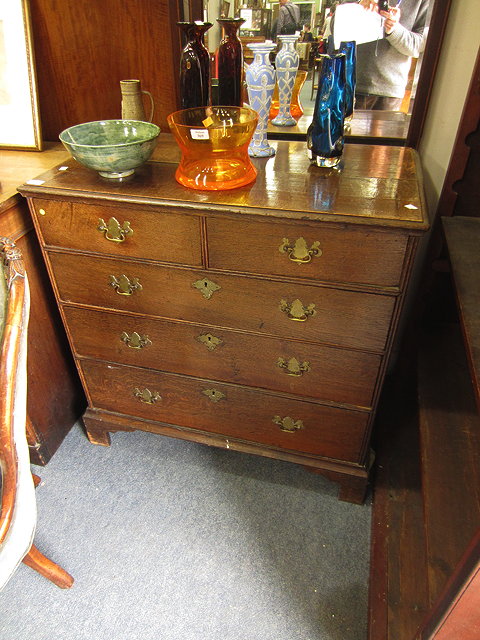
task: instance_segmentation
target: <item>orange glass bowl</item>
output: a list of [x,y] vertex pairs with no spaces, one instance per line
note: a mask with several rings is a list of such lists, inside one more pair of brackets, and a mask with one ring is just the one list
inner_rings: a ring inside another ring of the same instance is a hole
[[257,125],[258,116],[257,112],[247,107],[214,106],[185,109],[170,114],[167,119],[170,128],[182,152],[181,160],[175,175],[176,180],[184,186],[198,190],[224,190],[238,188],[254,181],[257,174],[248,154],[248,146]]

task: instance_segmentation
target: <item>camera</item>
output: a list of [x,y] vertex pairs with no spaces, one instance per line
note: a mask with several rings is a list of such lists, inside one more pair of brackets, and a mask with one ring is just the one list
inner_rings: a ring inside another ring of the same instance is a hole
[[388,0],[378,0],[378,10],[381,11],[389,11],[389,5]]

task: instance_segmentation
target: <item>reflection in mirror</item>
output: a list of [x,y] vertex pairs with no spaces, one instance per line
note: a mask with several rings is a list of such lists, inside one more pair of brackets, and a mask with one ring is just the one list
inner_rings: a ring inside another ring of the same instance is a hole
[[[298,0],[294,3],[300,7],[300,21],[302,25],[310,25],[313,41],[298,42],[297,47],[300,57],[300,70],[306,71],[306,79],[300,92],[299,99],[304,112],[294,127],[274,127],[269,123],[269,137],[298,139],[304,137],[313,114],[318,78],[318,66],[316,58],[321,49],[324,36],[328,34],[329,15],[337,3],[333,0]],[[418,58],[411,58],[407,85],[403,96],[395,110],[371,110],[355,108],[349,138],[360,141],[374,141],[379,138],[392,144],[402,144],[409,136],[409,130],[416,99],[423,59],[427,52],[430,41],[438,48],[440,41],[439,36],[432,37],[432,30],[424,39],[425,53]],[[271,2],[267,0],[201,0],[203,4],[203,20],[212,22],[214,26],[208,32],[205,44],[213,56],[221,39],[221,29],[217,21],[218,17],[241,17],[245,20],[239,33],[244,49],[245,64],[252,62],[252,54],[245,44],[275,38],[275,29],[279,11],[279,2]],[[428,27],[433,8],[437,5],[437,21],[440,25],[436,28],[442,30],[448,11],[450,0],[430,0],[425,33],[429,32]],[[390,0],[390,4],[401,5],[415,4],[415,0]],[[423,113],[426,109],[426,104],[416,106],[419,120],[423,122]],[[436,52],[430,52],[429,65],[433,71],[436,60]],[[421,92],[422,96],[428,97],[429,93],[424,86]],[[424,75],[425,81],[431,83],[432,78]]]

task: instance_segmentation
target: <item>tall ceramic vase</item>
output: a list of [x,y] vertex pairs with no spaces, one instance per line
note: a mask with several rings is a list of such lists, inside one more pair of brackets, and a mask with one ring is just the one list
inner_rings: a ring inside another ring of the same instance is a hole
[[187,42],[182,51],[180,62],[180,87],[181,105],[183,109],[210,105],[210,55],[204,43],[204,35],[213,23],[195,22],[178,22],[177,24],[186,36]]
[[351,130],[351,122],[353,115],[355,99],[356,77],[356,42],[354,41],[340,42],[339,53],[345,53],[345,71],[346,77],[345,100],[345,133],[349,133]]
[[245,72],[250,106],[258,113],[258,124],[248,148],[249,155],[253,157],[267,157],[275,155],[275,149],[269,145],[267,138],[267,131],[268,119],[275,83],[276,74],[268,56],[277,46],[271,42],[261,42],[246,45],[254,52],[254,59]]
[[340,162],[344,146],[345,89],[346,84],[345,69],[345,54],[320,55],[319,79],[313,118],[307,132],[307,147],[311,164],[321,167],[334,167]]
[[290,108],[295,80],[299,64],[299,56],[295,48],[295,44],[298,38],[296,35],[279,35],[278,38],[281,42],[282,46],[275,59],[279,97],[279,114],[272,120],[272,124],[278,126],[292,126],[297,124],[291,113]]
[[219,105],[230,106],[242,106],[242,84],[243,62],[243,51],[242,44],[238,36],[238,30],[245,20],[242,18],[220,18],[216,20],[222,26],[222,38],[220,42],[217,54],[218,94],[218,99]]

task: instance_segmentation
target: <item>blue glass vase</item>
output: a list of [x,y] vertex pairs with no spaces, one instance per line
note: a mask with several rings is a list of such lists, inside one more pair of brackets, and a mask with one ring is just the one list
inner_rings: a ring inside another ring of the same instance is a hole
[[353,116],[356,84],[356,41],[340,42],[339,53],[345,53],[345,73],[346,77],[345,100],[345,133],[350,132],[351,129],[350,122]]
[[313,118],[307,132],[307,142],[308,154],[311,164],[321,167],[332,167],[338,164],[343,153],[344,143],[345,89],[346,85],[345,62],[345,54],[339,54],[329,55],[320,55],[319,79]]

